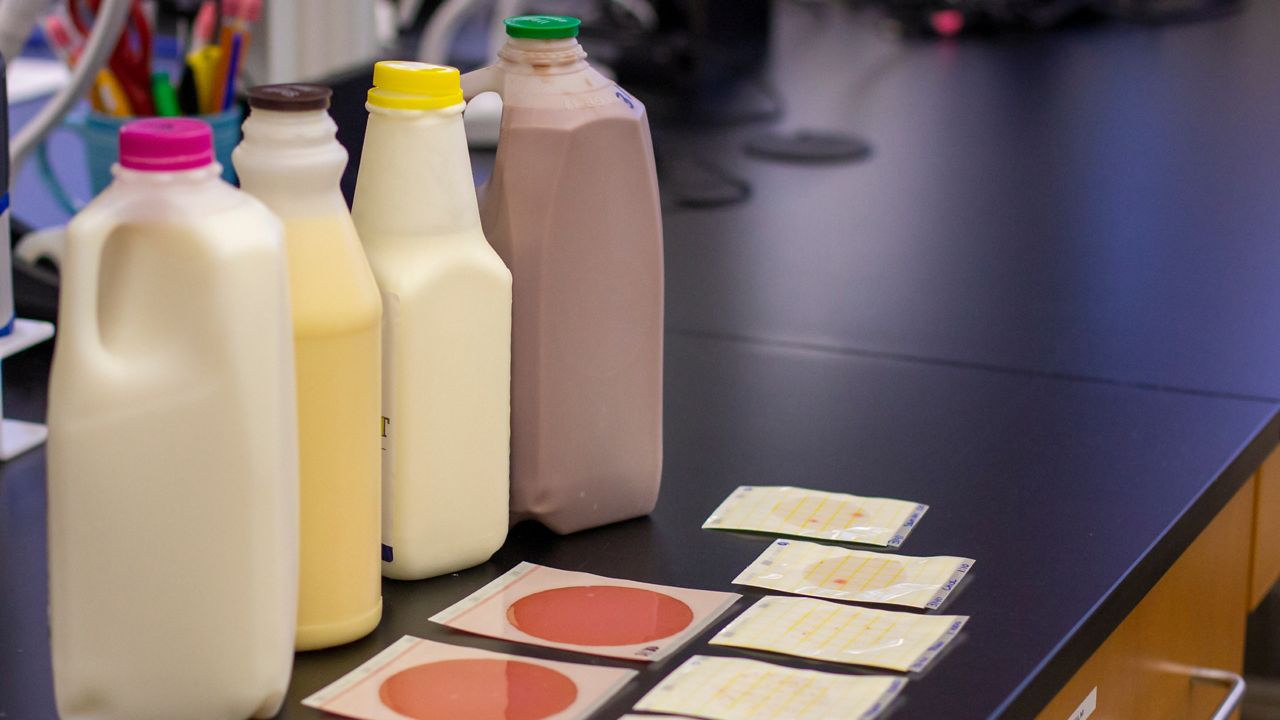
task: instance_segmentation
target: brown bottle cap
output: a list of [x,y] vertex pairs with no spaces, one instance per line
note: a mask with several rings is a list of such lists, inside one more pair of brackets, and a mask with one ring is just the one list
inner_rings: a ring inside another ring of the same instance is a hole
[[289,112],[324,110],[330,107],[331,89],[323,85],[311,84],[291,83],[258,86],[250,88],[247,92],[249,107],[256,109]]

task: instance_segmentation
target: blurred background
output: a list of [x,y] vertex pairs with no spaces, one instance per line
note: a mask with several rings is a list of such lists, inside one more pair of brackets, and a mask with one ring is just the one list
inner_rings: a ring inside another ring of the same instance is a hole
[[[332,85],[340,139],[352,155],[343,186],[350,200],[365,122],[364,100],[374,59],[418,59],[471,69],[493,61],[503,16],[532,12],[583,17],[582,43],[596,65],[645,102],[652,119],[667,234],[668,328],[673,332],[733,337],[762,332],[797,344],[829,342],[891,357],[909,343],[912,329],[927,328],[928,354],[980,365],[1076,372],[1117,382],[1131,379],[1139,360],[1187,354],[1179,333],[1204,339],[1202,365],[1227,364],[1228,391],[1250,396],[1251,355],[1220,359],[1211,351],[1239,329],[1186,305],[1169,309],[1184,322],[1178,329],[1142,323],[1142,351],[1134,351],[1135,329],[1171,286],[1189,287],[1187,302],[1218,290],[1157,271],[1173,251],[1249,234],[1280,219],[1280,140],[1275,135],[1280,99],[1280,3],[1275,0],[459,0],[264,0],[236,81],[240,88],[267,82],[314,81]],[[56,308],[56,247],[70,212],[94,192],[81,121],[90,103],[81,100],[33,155],[15,168],[12,198],[15,286],[19,316],[53,320]],[[9,133],[19,132],[69,79],[65,49],[49,32],[49,16],[70,27],[68,2],[0,0],[0,28],[9,33]],[[1245,719],[1280,718],[1280,597],[1272,593],[1251,615],[1245,666],[1250,680]],[[179,79],[198,24],[201,0],[153,0],[139,3],[150,29],[154,67]],[[501,104],[482,96],[467,111],[477,183],[491,170]],[[1207,254],[1196,279],[1235,277],[1231,264],[1272,261]],[[5,369],[39,378],[47,372],[48,349],[17,358]],[[1273,309],[1248,329],[1259,338],[1280,337]],[[1155,385],[1180,385],[1175,370],[1155,362]],[[37,21],[29,34],[19,31],[26,16]],[[1028,332],[1051,324],[1057,333]]]

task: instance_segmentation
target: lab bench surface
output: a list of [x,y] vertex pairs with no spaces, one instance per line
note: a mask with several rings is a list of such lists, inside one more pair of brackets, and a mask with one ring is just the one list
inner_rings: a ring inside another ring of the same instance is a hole
[[[1024,718],[1049,700],[1246,481],[1277,434],[1274,404],[872,358],[673,335],[666,344],[666,457],[662,498],[653,516],[560,538],[534,525],[519,525],[493,561],[461,573],[423,582],[384,581],[384,619],[373,635],[339,649],[299,654],[284,718],[322,717],[298,702],[405,634],[559,660],[636,666],[467,636],[435,626],[426,619],[523,560],[634,580],[740,592],[751,601],[761,593],[729,582],[771,541],[767,537],[701,530],[703,519],[739,484],[787,484],[909,499],[932,506],[899,551],[911,555],[951,554],[976,558],[976,566],[941,610],[973,618],[954,644],[921,674],[913,674],[890,718],[985,718],[1001,712]],[[0,469],[0,587],[5,588],[0,618],[0,711],[27,720],[53,718],[45,610],[43,453],[35,452]],[[649,667],[597,716],[615,717],[692,652],[753,657],[789,665],[845,672],[852,670],[706,646],[707,633],[668,659]]]
[[[666,219],[671,330],[768,339],[884,356],[929,359],[1162,387],[1280,399],[1280,190],[1280,3],[1254,0],[1241,13],[1214,20],[1156,27],[1117,23],[987,40],[905,43],[883,37],[869,17],[826,6],[779,5],[767,85],[781,116],[775,123],[667,131],[657,139],[666,159],[750,185],[750,200],[736,206],[675,212]],[[873,148],[861,163],[784,164],[757,159],[742,152],[748,138],[771,128],[835,130],[863,137]]]
[[[703,519],[738,484],[784,484],[903,498],[932,506],[900,552],[972,556],[977,564],[942,610],[973,617],[955,643],[909,683],[889,718],[1032,717],[1100,656],[1205,541],[1263,497],[1259,467],[1280,438],[1280,312],[1280,263],[1272,248],[1280,233],[1280,84],[1280,3],[1255,1],[1240,16],[1164,28],[1106,24],[1047,35],[944,43],[899,43],[876,34],[869,16],[836,7],[779,3],[770,81],[758,87],[782,113],[778,121],[729,127],[655,126],[667,204],[666,450],[662,498],[653,516],[562,538],[521,524],[491,562],[472,570],[420,583],[384,582],[384,620],[373,636],[341,648],[299,655],[284,718],[320,717],[297,702],[406,634],[548,658],[630,666],[452,633],[426,619],[523,560],[637,580],[743,592],[748,602],[760,594],[729,583],[768,543],[768,538],[700,530]],[[35,720],[54,717],[45,618],[43,452],[35,452],[0,467],[0,715]],[[788,165],[749,158],[741,144],[754,133],[776,127],[838,129],[868,138],[873,156],[858,164]],[[708,632],[671,658],[649,667],[597,716],[614,718],[691,653],[742,656],[843,673],[853,670],[707,646]],[[6,363],[6,405],[41,415],[43,371],[40,353]],[[699,209],[681,207],[681,186],[710,178],[748,189],[742,203]],[[1183,607],[1216,602],[1229,588],[1176,598]]]

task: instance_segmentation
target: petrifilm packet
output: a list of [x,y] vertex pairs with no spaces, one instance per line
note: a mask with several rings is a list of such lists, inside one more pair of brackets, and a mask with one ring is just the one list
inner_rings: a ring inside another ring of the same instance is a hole
[[735,579],[734,583],[802,595],[848,601],[893,604],[919,608],[937,609],[973,565],[973,559],[944,556],[934,557],[913,557],[850,549],[794,540],[777,540]]
[[527,658],[451,645],[405,636],[354,670],[302,701],[305,706],[359,720],[440,720],[580,720],[595,711],[635,675],[637,671]]
[[642,661],[660,660],[698,634],[742,596],[738,594],[680,588],[609,578],[586,573],[565,571],[524,562],[454,605],[436,614],[430,620],[454,629],[516,642],[570,650],[596,655]]
[[808,537],[843,542],[854,542],[881,546],[898,547],[927,510],[927,505],[894,499],[861,497],[853,495],[781,486],[740,486],[712,514],[703,525],[704,529],[738,530]]
[[920,671],[955,637],[969,618],[965,616],[928,615],[872,609],[807,598],[769,597],[758,602],[730,623],[709,642],[713,645],[739,647],[789,655],[816,660],[905,671]]
[[880,714],[901,690],[906,680],[900,677],[865,675],[847,675],[789,668],[759,661],[722,657],[694,656],[679,667],[640,700],[634,709],[651,712],[665,712],[715,720],[830,720],[834,718],[869,720]]

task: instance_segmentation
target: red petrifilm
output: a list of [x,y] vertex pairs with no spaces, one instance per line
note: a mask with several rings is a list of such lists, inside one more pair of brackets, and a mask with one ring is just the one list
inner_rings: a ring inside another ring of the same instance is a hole
[[533,659],[446,644],[405,636],[350,672],[304,699],[301,704],[335,715],[364,720],[585,720],[637,674],[634,670]]
[[465,598],[430,617],[431,621],[457,630],[529,644],[644,662],[656,661],[672,653],[701,632],[742,596],[736,594],[651,584],[553,568],[523,562]]
[[507,608],[507,619],[514,627],[531,636],[560,643],[590,646],[619,646],[653,642],[676,634],[686,629],[694,620],[694,613],[686,603],[665,594],[641,588],[607,585],[566,587],[546,590],[522,597]]
[[525,662],[490,659],[466,659],[441,661],[418,665],[398,672],[384,680],[379,689],[379,698],[389,708],[399,714],[417,720],[542,720],[568,709],[578,697],[578,689],[574,682],[562,673],[544,666]]

